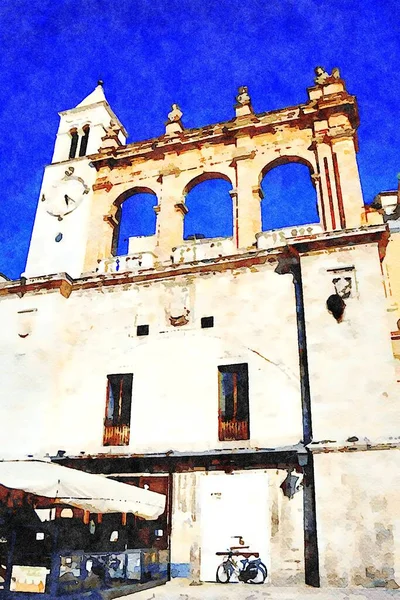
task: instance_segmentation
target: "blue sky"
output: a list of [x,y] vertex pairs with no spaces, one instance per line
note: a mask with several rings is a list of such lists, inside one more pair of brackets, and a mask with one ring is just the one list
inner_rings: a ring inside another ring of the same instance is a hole
[[116,2],[101,0],[3,0],[0,7],[2,50],[0,54],[0,100],[1,124],[0,149],[2,196],[0,204],[0,271],[17,278],[24,267],[44,165],[50,161],[58,122],[58,111],[73,107],[94,88],[98,79],[104,79],[107,99],[130,133],[129,142],[163,134],[166,116],[173,102],[178,102],[184,113],[184,123],[188,128],[232,118],[234,99],[238,85],[248,85],[256,113],[296,104],[306,100],[305,88],[313,84],[313,68],[321,64],[329,70],[338,66],[350,92],[358,97],[361,119],[359,164],[365,200],[369,203],[380,190],[396,188],[399,170],[400,122],[400,3],[396,0],[179,0],[120,0]]

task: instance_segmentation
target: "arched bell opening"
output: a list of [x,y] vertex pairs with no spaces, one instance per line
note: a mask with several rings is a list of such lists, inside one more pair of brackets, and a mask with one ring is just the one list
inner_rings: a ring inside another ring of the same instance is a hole
[[230,193],[233,187],[229,178],[222,174],[218,173],[208,173],[200,176],[191,181],[184,190],[185,202],[188,212],[185,216],[184,225],[184,239],[214,238],[221,237],[233,237],[233,212],[232,199]]
[[297,158],[289,158],[285,157],[277,160],[266,167],[261,174],[261,188],[263,196],[261,203],[262,231],[266,231],[288,227],[309,224],[319,224],[318,202],[316,190],[312,177],[313,171],[311,166],[307,161]]
[[154,209],[158,202],[156,194],[151,190],[147,188],[135,188],[126,192],[114,202],[118,207],[115,217],[117,224],[114,230],[112,248],[112,254],[115,256],[121,256],[129,253],[129,239],[139,237],[149,237],[155,235],[156,229],[156,213]]

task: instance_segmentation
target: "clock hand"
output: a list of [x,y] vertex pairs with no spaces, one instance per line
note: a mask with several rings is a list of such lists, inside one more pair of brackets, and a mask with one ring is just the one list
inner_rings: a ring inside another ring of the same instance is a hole
[[67,195],[66,193],[64,196],[64,197],[66,205],[68,206],[70,201],[71,201],[75,203],[75,200]]

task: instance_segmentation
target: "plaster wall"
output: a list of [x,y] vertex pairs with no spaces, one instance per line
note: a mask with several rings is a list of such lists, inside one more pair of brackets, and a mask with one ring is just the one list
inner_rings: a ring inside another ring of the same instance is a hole
[[[2,452],[17,452],[23,447],[30,453],[54,453],[63,448],[69,454],[99,452],[203,451],[216,448],[251,447],[279,447],[297,443],[302,438],[301,407],[298,376],[297,336],[293,286],[290,276],[277,275],[269,263],[255,267],[177,277],[163,281],[73,292],[67,300],[56,291],[0,301],[1,321],[8,329],[1,346],[8,366],[3,379],[5,401],[1,407],[5,416],[15,404],[27,409],[21,422],[15,413],[1,441]],[[218,365],[243,362],[249,364],[250,441],[218,442]],[[134,373],[130,446],[111,449],[102,447],[107,374]],[[15,323],[16,315],[21,306],[25,309],[37,309],[30,334],[25,338],[19,338]],[[169,318],[185,308],[189,309],[187,326],[173,328]],[[201,329],[200,322],[204,316],[214,316],[214,328]],[[150,336],[137,337],[136,326],[149,324]],[[31,384],[21,381],[21,372]]]
[[400,276],[399,267],[400,245],[400,231],[392,231],[387,247],[385,259],[383,265],[386,278],[386,290],[388,298],[389,306],[388,305],[390,324],[390,330],[393,331],[397,330],[397,321],[400,317]]
[[[45,170],[40,193],[28,256],[24,276],[31,277],[66,272],[73,277],[79,277],[83,270],[84,261],[90,216],[92,209],[93,194],[92,187],[96,177],[95,169],[91,168],[87,156],[67,163],[49,165]],[[53,186],[62,180],[67,170],[72,164],[74,168],[73,176],[82,178],[90,190],[81,203],[74,211],[64,216],[61,220],[47,212],[47,204],[41,200],[43,193],[47,199],[53,195]],[[62,241],[56,242],[56,236],[62,234]]]
[[[398,411],[394,369],[382,273],[379,262],[378,248],[374,243],[361,246],[311,252],[301,258],[311,392],[313,431],[314,441],[327,441],[342,442],[351,437],[358,437],[360,441],[376,440],[398,435],[397,421]],[[346,306],[342,322],[337,322],[327,309],[326,302],[329,296],[335,293],[333,279],[343,276],[352,277],[352,297],[345,300]]]
[[58,375],[62,370],[64,351],[62,341],[65,310],[65,299],[58,293],[49,293],[40,297],[4,298],[0,303],[1,325],[2,332],[0,350],[0,360],[3,384],[0,408],[0,421],[3,425],[1,452],[2,457],[24,457],[42,447],[42,455],[46,452],[47,440],[52,437],[57,438],[63,427],[59,413],[60,392]]
[[[300,485],[300,491],[290,499],[283,494],[280,486],[287,475],[287,471],[275,469],[268,469],[269,495],[270,535],[270,554],[269,559],[270,581],[275,585],[287,585],[304,583],[304,543],[303,520],[303,493]],[[300,482],[302,476],[296,473]]]
[[315,455],[316,499],[321,580],[321,586],[340,586],[361,585],[365,587],[388,587],[397,588],[400,583],[400,523],[398,505],[400,489],[400,454],[398,450],[373,451],[319,454]]
[[189,473],[174,473],[173,479],[172,521],[171,538],[171,577],[190,577],[198,581],[200,577],[201,545],[201,507],[199,495],[200,489],[200,481],[204,474],[197,472]]

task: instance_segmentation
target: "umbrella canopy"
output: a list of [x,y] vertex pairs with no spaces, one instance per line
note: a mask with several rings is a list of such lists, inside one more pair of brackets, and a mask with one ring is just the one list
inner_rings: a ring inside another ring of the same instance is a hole
[[96,475],[58,465],[53,463],[33,460],[27,461],[0,461],[0,484],[8,488],[16,489],[39,496],[52,499],[55,504],[66,504],[95,513],[132,513],[145,519],[152,520],[156,519],[164,512],[166,499],[164,495],[140,488],[108,479],[101,475]]

